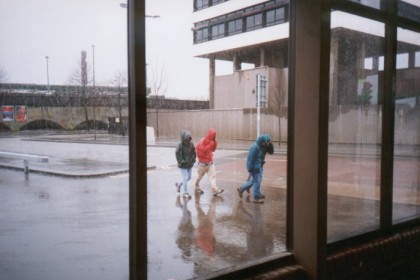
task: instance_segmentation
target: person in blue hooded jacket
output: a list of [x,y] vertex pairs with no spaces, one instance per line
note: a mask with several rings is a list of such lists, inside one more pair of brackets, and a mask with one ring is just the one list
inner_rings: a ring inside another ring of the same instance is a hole
[[[268,134],[264,134],[268,143],[267,145],[261,148],[263,153],[262,158],[261,178],[261,183],[263,180],[264,174],[264,170],[265,158],[267,153],[271,155],[274,154],[274,148],[273,143],[272,143],[270,134],[266,133]],[[249,175],[247,180],[244,184],[244,189],[249,193],[251,188],[253,184],[251,175]],[[260,194],[260,198],[264,199],[265,197],[265,195],[261,193]],[[240,193],[240,197],[242,198],[242,196]]]
[[266,134],[258,136],[254,143],[250,146],[247,158],[246,166],[250,177],[253,179],[251,179],[252,185],[247,180],[241,187],[237,189],[240,197],[242,197],[242,193],[249,188],[253,187],[253,202],[258,203],[263,203],[264,201],[260,189],[261,182],[262,176],[262,169],[264,161],[265,156],[264,151],[269,143],[269,138]]

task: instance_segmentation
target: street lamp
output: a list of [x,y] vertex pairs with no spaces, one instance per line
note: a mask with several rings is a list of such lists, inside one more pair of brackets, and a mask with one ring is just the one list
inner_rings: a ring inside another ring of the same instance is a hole
[[49,56],[45,56],[46,60],[46,64],[47,76],[47,90],[50,90],[49,79],[49,67],[48,62]]
[[92,49],[93,67],[93,81],[92,79],[93,85],[93,91],[94,97],[95,97],[93,101],[94,119],[94,128],[93,126],[94,134],[94,138],[96,141],[96,106],[95,104],[96,100],[96,96],[95,79],[95,54],[94,49],[95,51],[95,45],[92,45]]
[[95,51],[94,53],[95,49],[95,45],[92,45],[93,57],[93,87],[95,87],[95,59],[94,55],[95,57]]

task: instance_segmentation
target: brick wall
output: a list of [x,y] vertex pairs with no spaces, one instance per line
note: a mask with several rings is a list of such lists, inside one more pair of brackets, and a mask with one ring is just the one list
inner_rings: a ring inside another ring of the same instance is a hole
[[404,231],[397,234],[355,247],[348,248],[330,255],[327,259],[327,276],[325,279],[387,279],[420,279],[420,227],[409,231]]

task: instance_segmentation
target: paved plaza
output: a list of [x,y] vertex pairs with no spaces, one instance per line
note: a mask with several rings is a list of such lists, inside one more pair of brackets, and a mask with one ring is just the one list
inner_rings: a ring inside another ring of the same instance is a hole
[[[0,274],[10,279],[128,279],[128,151],[127,138],[105,134],[96,135],[85,134],[81,135],[0,136],[0,150],[49,156],[48,163],[29,162],[29,175],[24,174],[22,160],[0,158],[0,231]],[[267,155],[262,191],[267,197],[263,205],[252,203],[251,195],[245,194],[241,200],[236,190],[247,178],[245,163],[249,143],[220,143],[215,155],[218,185],[226,191],[214,198],[210,192],[210,184],[206,176],[202,181],[203,195],[192,194],[193,182],[188,186],[193,197],[187,201],[177,194],[174,184],[181,176],[175,162],[175,142],[166,141],[148,147],[148,270],[150,279],[182,279],[206,275],[217,270],[247,263],[257,259],[285,253],[286,228],[286,172],[287,160],[284,147],[277,147],[275,155]],[[348,146],[342,153],[336,153],[330,157],[328,236],[332,239],[358,231],[377,227],[379,222],[378,161],[374,156],[359,158],[345,156],[352,151]],[[396,173],[398,180],[406,182],[402,187],[395,190],[394,217],[401,218],[420,214],[418,181],[410,186],[409,173]],[[407,170],[418,171],[417,157],[402,157],[399,162]],[[193,181],[197,171],[194,166]]]

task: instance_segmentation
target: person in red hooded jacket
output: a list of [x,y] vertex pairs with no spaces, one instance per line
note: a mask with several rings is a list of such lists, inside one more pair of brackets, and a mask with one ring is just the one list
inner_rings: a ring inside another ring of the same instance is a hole
[[206,173],[210,181],[211,186],[213,195],[215,196],[223,192],[225,190],[217,188],[216,179],[216,169],[213,160],[213,152],[217,149],[216,132],[213,128],[210,128],[206,136],[201,139],[196,146],[196,152],[198,160],[198,175],[195,182],[195,192],[200,194],[204,193],[200,186],[200,182]]

